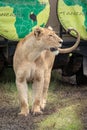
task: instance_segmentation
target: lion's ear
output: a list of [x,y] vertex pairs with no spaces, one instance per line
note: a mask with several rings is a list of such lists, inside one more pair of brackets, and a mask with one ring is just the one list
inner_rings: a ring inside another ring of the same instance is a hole
[[37,27],[34,31],[35,38],[36,37],[37,37],[41,36],[42,32],[42,31],[41,27]]
[[48,29],[53,31],[53,28],[50,26],[48,26]]

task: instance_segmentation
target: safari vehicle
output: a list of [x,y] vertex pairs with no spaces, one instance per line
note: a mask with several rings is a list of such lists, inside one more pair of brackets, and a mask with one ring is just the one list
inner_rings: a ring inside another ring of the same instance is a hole
[[1,34],[0,41],[0,71],[2,71],[4,67],[5,66],[9,67],[12,66],[12,61],[15,49],[18,42],[21,39],[34,29],[37,25],[38,26],[44,27],[49,25],[53,27],[53,28],[57,33],[63,40],[63,47],[66,48],[71,46],[75,43],[76,39],[76,35],[72,33],[71,35],[67,34],[66,31],[69,27],[75,28],[80,34],[81,38],[81,41],[77,49],[71,53],[67,54],[60,54],[56,56],[53,69],[57,69],[61,68],[62,72],[62,75],[67,76],[69,76],[76,75],[76,79],[78,84],[83,83],[86,78],[87,74],[87,25],[86,10],[87,4],[86,0],[80,1],[82,0],[71,0],[73,1],[67,0],[49,0],[33,0],[35,1],[30,0],[26,0],[20,1],[22,0],[17,1],[13,0],[12,1],[8,0],[0,0],[0,36]]

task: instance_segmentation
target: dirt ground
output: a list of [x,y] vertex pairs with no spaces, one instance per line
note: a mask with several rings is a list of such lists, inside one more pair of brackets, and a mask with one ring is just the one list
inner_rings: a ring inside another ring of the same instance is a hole
[[[18,104],[13,100],[16,100],[14,95],[13,94],[13,90],[11,96],[10,93],[12,92],[7,92],[1,85],[3,84],[0,84],[0,130],[38,130],[38,126],[37,124],[39,123],[49,115],[50,115],[56,111],[56,105],[53,105],[53,107],[49,107],[53,104],[49,103],[48,103],[43,115],[33,116],[30,114],[26,117],[20,116],[18,114],[19,110],[20,112]],[[61,82],[64,87],[68,86],[68,89],[64,89],[66,90],[62,93],[61,92],[61,97],[65,99],[65,98],[69,98],[70,99],[68,103],[71,102],[79,102],[83,104],[82,106],[82,110],[77,112],[79,114],[79,118],[80,118],[83,124],[84,128],[83,130],[87,130],[87,102],[85,102],[87,98],[87,85],[85,86],[77,87],[77,86]],[[53,90],[55,94],[56,91],[57,96],[61,91],[61,90],[56,84],[56,88]],[[63,103],[58,104],[59,108],[63,107],[61,106],[67,105],[67,102],[64,103],[66,104],[61,104]]]

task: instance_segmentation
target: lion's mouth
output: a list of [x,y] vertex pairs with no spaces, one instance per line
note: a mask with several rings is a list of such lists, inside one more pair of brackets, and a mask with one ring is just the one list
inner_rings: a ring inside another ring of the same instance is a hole
[[54,55],[58,55],[59,53],[58,49],[56,48],[52,48],[54,47],[50,48],[50,50]]

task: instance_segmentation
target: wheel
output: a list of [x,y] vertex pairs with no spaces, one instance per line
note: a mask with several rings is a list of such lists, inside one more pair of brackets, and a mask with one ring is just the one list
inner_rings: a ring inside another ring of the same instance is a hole
[[0,54],[0,72],[2,72],[4,68],[4,58],[2,54]]
[[83,76],[83,69],[81,65],[81,68],[77,71],[76,75],[76,79],[77,85],[82,85],[87,84],[87,78],[84,74]]

